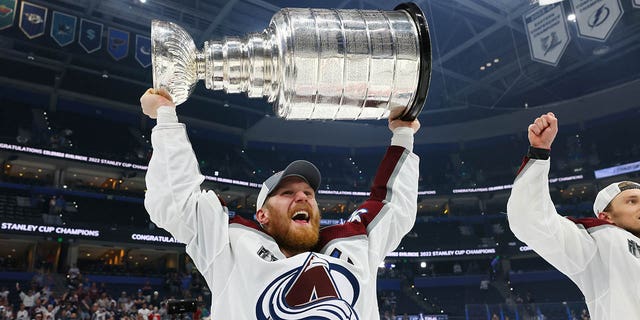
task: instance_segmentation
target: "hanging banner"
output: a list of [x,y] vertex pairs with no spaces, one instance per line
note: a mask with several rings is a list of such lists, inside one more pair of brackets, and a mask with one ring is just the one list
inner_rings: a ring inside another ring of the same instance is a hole
[[145,37],[140,35],[136,35],[136,49],[135,58],[141,66],[146,67],[144,68],[151,66],[151,42],[149,37]]
[[81,18],[80,28],[79,43],[82,48],[84,48],[87,53],[91,53],[96,51],[101,48],[102,41],[103,24],[95,22]]
[[75,16],[66,14],[57,11],[53,11],[52,20],[51,26],[50,35],[54,40],[57,43],[61,46],[65,46],[71,44],[75,39],[76,27],[77,19]]
[[633,0],[633,6],[636,8],[640,8],[640,0]]
[[556,66],[564,53],[570,41],[570,35],[569,35],[562,3],[557,3],[551,5],[541,6],[523,15],[523,18],[527,35],[532,60],[554,66]]
[[110,55],[116,60],[120,60],[128,55],[129,43],[129,32],[124,31],[110,27],[108,30],[108,47],[107,49]]
[[619,0],[570,0],[571,4],[576,17],[576,22],[578,30],[578,36],[585,38],[602,41],[606,41],[611,32],[617,24],[623,13],[623,9]]
[[0,0],[0,30],[8,28],[12,26],[15,18],[15,14],[17,6],[17,0]]
[[22,31],[29,39],[33,39],[40,36],[44,34],[45,31],[46,19],[48,9],[44,7],[27,2],[22,2],[21,7],[21,13],[19,21],[19,26]]

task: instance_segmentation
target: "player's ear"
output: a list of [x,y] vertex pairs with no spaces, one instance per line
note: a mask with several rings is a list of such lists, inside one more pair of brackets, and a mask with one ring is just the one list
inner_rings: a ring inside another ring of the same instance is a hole
[[609,212],[600,212],[598,215],[598,219],[607,221],[608,222],[612,222],[611,215]]
[[269,221],[269,214],[268,209],[264,208],[260,208],[256,213],[256,220],[263,226],[267,225]]

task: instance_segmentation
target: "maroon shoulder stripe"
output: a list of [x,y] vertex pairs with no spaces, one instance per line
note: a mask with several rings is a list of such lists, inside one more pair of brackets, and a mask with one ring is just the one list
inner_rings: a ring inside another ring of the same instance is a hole
[[614,225],[614,224],[604,220],[596,218],[581,218],[565,217],[570,220],[576,224],[578,224],[582,225],[587,229],[598,226],[605,225]]
[[362,223],[356,222],[347,222],[342,224],[325,227],[320,230],[320,234],[319,241],[316,248],[319,250],[321,249],[332,240],[337,239],[345,238],[358,235],[366,235],[366,227]]
[[[370,222],[374,220],[377,215],[383,207],[382,201],[386,199],[388,191],[387,186],[393,173],[406,149],[399,146],[389,146],[378,168],[371,190],[370,197],[353,213],[359,217],[358,219],[363,225],[366,228]],[[351,219],[356,218],[353,215]]]
[[387,195],[387,185],[391,176],[403,153],[406,149],[399,146],[389,146],[382,161],[378,168],[371,190],[370,200],[374,200],[381,201],[385,199]]
[[367,235],[366,229],[368,225],[382,209],[383,205],[382,201],[387,197],[387,186],[396,167],[406,149],[399,146],[389,146],[378,168],[371,190],[370,196],[353,214],[349,222],[339,225],[332,226],[321,229],[319,242],[317,248],[320,249],[334,239],[343,238],[359,235]]
[[518,170],[516,176],[518,176],[524,168],[530,159],[531,158],[529,158],[525,156],[522,161],[521,165]]
[[229,224],[239,224],[256,230],[265,233],[263,229],[254,221],[246,219],[236,214],[234,217],[229,220]]

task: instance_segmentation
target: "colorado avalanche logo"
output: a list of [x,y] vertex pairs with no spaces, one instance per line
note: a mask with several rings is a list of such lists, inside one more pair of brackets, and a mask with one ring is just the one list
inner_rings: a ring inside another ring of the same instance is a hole
[[360,208],[352,213],[349,218],[348,221],[349,222],[353,222],[358,221],[356,222],[361,222],[361,220],[360,215],[365,214],[368,212],[368,209],[364,208]]
[[258,299],[256,310],[257,319],[266,320],[316,319],[321,320],[355,320],[360,319],[353,308],[359,295],[359,285],[354,275],[345,268],[321,258],[315,254],[310,253],[303,266],[287,272],[270,283]]

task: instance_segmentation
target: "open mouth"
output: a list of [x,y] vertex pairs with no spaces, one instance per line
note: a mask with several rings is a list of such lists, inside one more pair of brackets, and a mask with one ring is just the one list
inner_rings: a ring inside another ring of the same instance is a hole
[[299,211],[295,213],[294,214],[291,219],[295,222],[298,223],[308,223],[309,221],[309,214],[305,211]]

